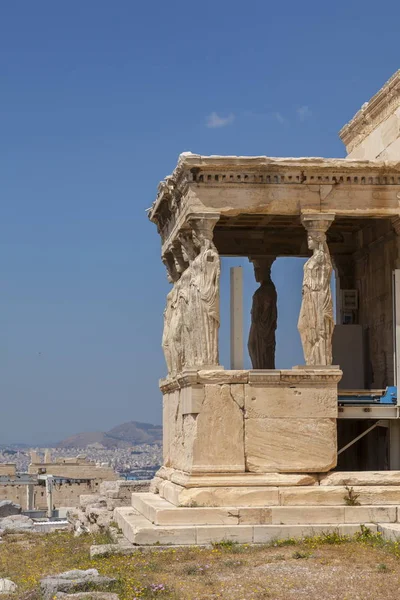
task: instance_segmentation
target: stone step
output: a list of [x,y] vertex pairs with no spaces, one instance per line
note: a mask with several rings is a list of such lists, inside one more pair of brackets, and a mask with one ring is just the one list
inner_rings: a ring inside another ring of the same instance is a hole
[[216,507],[178,507],[172,504],[158,495],[150,493],[132,493],[132,507],[156,525],[194,525],[198,524],[203,525],[235,525],[239,524],[238,508]]
[[199,507],[216,506],[228,508],[246,506],[258,507],[267,506],[316,506],[320,505],[344,506],[348,503],[349,494],[353,494],[359,504],[364,505],[400,505],[400,485],[356,485],[347,487],[343,485],[276,486],[228,487],[208,487],[186,488],[165,480],[159,486],[159,495],[179,508],[183,506],[190,507],[194,505]]
[[386,539],[390,541],[400,541],[400,523],[387,523],[378,525],[378,531],[383,534],[381,535]]
[[300,525],[319,524],[348,524],[368,522],[394,523],[398,520],[398,506],[289,506],[243,507],[177,507],[158,495],[150,493],[133,493],[132,498],[132,507],[154,525],[162,526],[209,525],[287,525],[296,524]]
[[[122,530],[124,535],[132,544],[139,545],[201,545],[226,541],[231,541],[239,543],[270,543],[276,540],[312,536],[335,532],[341,535],[352,535],[361,531],[362,523],[339,523],[335,524],[325,523],[302,525],[297,524],[265,525],[212,525],[162,526],[154,524],[131,508],[121,507],[114,510],[114,519]],[[364,523],[372,532],[377,533],[377,525],[372,523]]]
[[356,497],[357,502],[361,505],[400,505],[400,486],[383,485],[369,486],[365,485],[357,486],[352,486],[346,490],[346,486],[336,486],[320,485],[322,486],[298,487],[288,487],[279,489],[279,499],[278,504],[282,506],[309,506],[326,505],[335,506],[346,505],[346,499],[349,495],[350,488]]

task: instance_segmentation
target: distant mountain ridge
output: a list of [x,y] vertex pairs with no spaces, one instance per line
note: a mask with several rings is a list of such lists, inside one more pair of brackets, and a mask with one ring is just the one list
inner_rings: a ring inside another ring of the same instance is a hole
[[106,448],[120,447],[121,448],[141,444],[148,444],[161,443],[162,439],[162,426],[132,421],[117,426],[106,432],[85,432],[74,435],[56,444],[57,447],[64,448],[84,448],[93,444],[100,445]]

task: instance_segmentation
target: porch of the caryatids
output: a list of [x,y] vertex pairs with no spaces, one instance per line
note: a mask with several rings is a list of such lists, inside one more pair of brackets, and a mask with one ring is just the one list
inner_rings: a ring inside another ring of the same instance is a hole
[[334,218],[333,214],[302,214],[302,223],[306,230],[308,247],[312,251],[312,255],[305,264],[302,291],[302,301],[298,324],[306,365],[315,366],[332,366],[332,338],[334,326],[333,305],[331,287],[332,263],[326,239],[326,233]]
[[271,268],[276,256],[264,256],[250,259],[254,266],[255,278],[260,286],[253,295],[251,315],[251,324],[248,342],[248,349],[252,364],[253,369],[275,369],[275,350],[276,346],[275,333],[277,326],[277,294],[275,286],[271,278]]

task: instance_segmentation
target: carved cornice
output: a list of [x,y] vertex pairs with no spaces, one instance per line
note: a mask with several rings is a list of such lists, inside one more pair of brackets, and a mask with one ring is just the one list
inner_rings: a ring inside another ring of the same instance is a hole
[[180,389],[180,386],[177,380],[173,378],[168,378],[164,379],[159,380],[159,387],[164,396],[166,393],[171,393]]
[[338,383],[342,376],[342,372],[339,368],[331,367],[322,368],[303,367],[284,370],[225,370],[221,368],[212,370],[189,370],[182,373],[175,377],[168,379],[160,380],[160,388],[163,394],[169,393],[183,388],[198,385],[198,384],[207,385],[239,384],[248,383],[252,385],[270,386],[282,386],[308,384],[306,385],[334,384]]
[[366,102],[356,114],[353,119],[340,130],[339,135],[349,153],[363,141],[369,134],[392,114],[400,105],[400,70],[398,70],[369,102]]
[[[179,156],[178,164],[174,172],[159,185],[157,198],[148,212],[149,219],[156,223],[163,242],[174,237],[176,230],[182,227],[189,227],[187,218],[195,218],[197,213],[208,214],[210,218],[218,218],[218,210],[201,205],[200,188],[235,189],[242,187],[259,188],[280,187],[295,188],[304,187],[304,195],[311,190],[327,188],[329,186],[340,186],[344,188],[400,185],[400,162],[366,161],[343,159],[303,158],[238,157],[232,156],[213,156],[207,157],[188,153]],[[197,198],[197,204],[193,205],[193,197]]]
[[305,384],[309,383],[314,384],[337,384],[341,379],[343,374],[340,368],[331,367],[323,368],[314,368],[312,366],[297,369],[296,368],[289,370],[282,370],[281,373],[280,383],[284,385],[291,384],[291,385],[300,384]]

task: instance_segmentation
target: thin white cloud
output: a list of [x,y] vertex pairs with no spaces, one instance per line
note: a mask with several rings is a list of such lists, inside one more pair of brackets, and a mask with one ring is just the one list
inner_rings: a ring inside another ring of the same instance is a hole
[[296,112],[299,119],[302,122],[312,117],[312,112],[310,108],[306,105],[296,108]]
[[219,128],[227,126],[233,123],[235,117],[233,113],[231,113],[226,117],[219,116],[216,112],[212,112],[206,119],[206,124],[208,128]]
[[282,125],[284,125],[288,123],[287,119],[279,112],[274,112],[272,116],[274,117],[276,121]]

